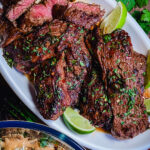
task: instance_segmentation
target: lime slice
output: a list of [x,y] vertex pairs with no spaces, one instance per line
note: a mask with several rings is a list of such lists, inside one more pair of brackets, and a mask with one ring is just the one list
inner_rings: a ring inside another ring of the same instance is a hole
[[146,72],[145,81],[145,89],[146,89],[150,88],[150,50],[148,51],[147,62]]
[[145,103],[147,113],[150,114],[150,99],[145,99],[144,101],[144,105]]
[[67,108],[63,115],[63,119],[67,127],[72,130],[78,132],[76,133],[84,134],[93,133],[91,132],[95,131],[95,127],[94,127],[90,124],[89,120],[88,120],[82,116],[76,111],[69,107],[70,108]]
[[117,29],[122,28],[126,21],[127,14],[127,10],[125,5],[121,2],[118,2],[118,3],[115,9],[105,18],[101,24],[100,29],[101,29],[103,34],[109,34],[113,32],[113,31]]

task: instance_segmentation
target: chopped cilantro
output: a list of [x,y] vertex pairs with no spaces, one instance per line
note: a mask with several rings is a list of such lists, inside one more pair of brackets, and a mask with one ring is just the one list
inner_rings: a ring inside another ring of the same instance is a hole
[[121,125],[124,125],[125,122],[123,121],[121,121]]
[[111,35],[105,35],[104,38],[104,42],[107,43],[111,40]]
[[82,60],[81,62],[80,60],[80,64],[83,68],[85,65]]

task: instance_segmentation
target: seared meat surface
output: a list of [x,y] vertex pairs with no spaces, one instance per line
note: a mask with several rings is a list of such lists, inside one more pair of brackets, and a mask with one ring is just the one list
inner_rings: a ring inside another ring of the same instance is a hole
[[69,3],[69,5],[66,11],[65,12],[65,18],[66,20],[71,22],[75,24],[83,27],[87,29],[90,29],[95,26],[95,25],[100,23],[105,12],[104,11],[103,9],[102,11],[99,5],[83,3],[84,2],[77,2],[75,3]]
[[[55,65],[52,66],[54,67],[46,66],[45,68],[45,62],[51,62],[48,60],[49,61],[45,61],[40,65],[35,67],[32,72],[32,78],[33,82],[36,86],[37,92],[37,101],[39,109],[42,115],[47,119],[56,120],[64,111],[68,106],[73,106],[78,103],[79,96],[83,82],[87,75],[87,72],[90,67],[90,63],[91,59],[88,51],[86,47],[85,48],[84,37],[86,35],[86,31],[82,30],[85,32],[80,33],[81,29],[80,29],[74,25],[70,25],[67,30],[66,34],[63,37],[63,39],[58,47],[62,49],[58,52]],[[75,42],[80,40],[80,43],[76,46]],[[74,33],[74,38],[70,36]],[[71,42],[75,43],[73,44],[69,43]]]
[[113,117],[111,108],[105,91],[103,82],[102,82],[100,73],[99,70],[98,72],[99,68],[94,67],[90,76],[89,75],[88,84],[86,81],[82,89],[82,91],[80,103],[79,107],[81,115],[82,115],[92,122],[92,124],[97,127],[100,127],[108,131],[110,131],[111,130],[112,122]]
[[15,41],[11,44],[4,48],[4,54],[6,59],[8,59],[8,61],[12,61],[17,69],[22,72],[25,73],[29,73],[30,69],[37,63],[39,63],[47,59],[49,59],[55,56],[55,49],[59,42],[59,39],[61,36],[65,31],[67,27],[67,26],[66,22],[61,21],[57,20],[55,20],[50,24],[46,24],[38,29],[38,28],[34,31],[25,36],[24,36],[19,39]]
[[112,135],[120,139],[125,139],[132,138],[137,135],[145,131],[148,127],[148,118],[144,104],[143,94],[144,86],[144,77],[143,75],[145,71],[146,62],[146,58],[142,55],[134,52],[132,47],[131,40],[127,33],[123,30],[118,30],[109,35],[100,36],[98,40],[99,41],[97,47],[96,54],[102,69],[103,79],[105,82],[105,88],[107,89],[108,97],[111,102],[111,106],[113,113],[113,123],[111,131]]

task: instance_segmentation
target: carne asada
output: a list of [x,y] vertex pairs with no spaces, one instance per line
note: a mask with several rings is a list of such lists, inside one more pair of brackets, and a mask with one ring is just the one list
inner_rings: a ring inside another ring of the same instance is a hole
[[90,77],[87,84],[86,81],[82,89],[81,95],[80,106],[79,104],[80,113],[89,120],[90,120],[93,125],[97,127],[100,127],[108,131],[112,130],[111,129],[112,123],[112,117],[113,117],[111,108],[106,94],[104,89],[104,85],[101,80],[101,76],[98,70],[100,69],[96,67],[96,68],[93,69]]
[[111,106],[113,113],[113,123],[111,131],[112,135],[120,139],[125,139],[132,138],[137,135],[145,131],[148,127],[148,118],[144,104],[143,94],[144,90],[144,78],[143,74],[145,71],[146,61],[146,57],[133,51],[133,46],[132,48],[131,40],[127,32],[123,30],[118,30],[113,32],[113,33],[109,35],[99,36],[98,39],[98,43],[96,53],[98,59],[102,70],[103,80],[105,83],[105,87],[107,91],[109,100],[111,101]]
[[23,13],[24,13],[34,4],[35,0],[19,0],[17,3],[17,4],[10,6],[12,7],[8,9],[8,14],[7,12],[6,16],[8,19],[9,20],[12,22],[19,18]]
[[[58,53],[57,56],[59,55],[60,56],[56,58],[56,65],[52,67],[52,71],[49,71],[48,66],[47,67],[43,67],[43,63],[41,67],[35,67],[37,71],[33,71],[32,73],[32,77],[35,81],[35,85],[37,90],[37,101],[39,109],[42,115],[47,119],[56,120],[64,111],[68,106],[73,106],[77,104],[79,97],[79,96],[83,82],[87,75],[88,70],[90,67],[90,63],[91,59],[88,51],[85,45],[84,40],[84,36],[86,35],[86,31],[82,30],[85,32],[81,33],[81,29],[74,25],[70,25],[67,30],[58,48],[60,48]],[[80,40],[80,43],[76,44],[75,42]],[[74,34],[74,37],[72,37],[72,34]],[[47,95],[51,95],[48,98]],[[70,44],[73,43],[75,44]],[[52,72],[51,74],[49,73]],[[45,77],[47,78],[42,78]]]
[[103,9],[102,11],[99,5],[83,3],[84,2],[77,2],[75,3],[69,3],[69,5],[66,11],[65,12],[65,18],[66,20],[71,22],[75,24],[86,28],[87,29],[92,29],[95,25],[100,23],[105,12]]

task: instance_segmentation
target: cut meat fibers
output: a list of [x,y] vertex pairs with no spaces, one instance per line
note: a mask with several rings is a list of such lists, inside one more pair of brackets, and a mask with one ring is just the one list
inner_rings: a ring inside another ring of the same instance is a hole
[[59,0],[61,1],[57,0],[58,1],[50,0],[45,0],[43,5],[42,3],[40,4],[36,4],[33,6],[32,7],[26,15],[25,13],[25,16],[23,20],[22,22],[21,20],[21,25],[22,31],[27,32],[31,30],[33,26],[36,26],[41,25],[45,22],[49,22],[53,20],[52,12],[54,5],[58,4],[59,5],[67,5],[67,0]]
[[6,16],[8,19],[9,20],[12,22],[19,18],[24,12],[25,12],[34,4],[35,0],[21,0],[17,2],[17,4],[11,6],[10,10],[9,8],[7,15],[6,13]]

